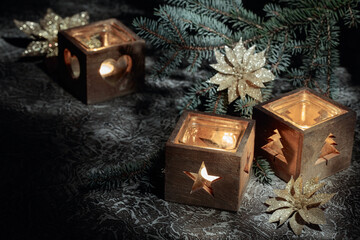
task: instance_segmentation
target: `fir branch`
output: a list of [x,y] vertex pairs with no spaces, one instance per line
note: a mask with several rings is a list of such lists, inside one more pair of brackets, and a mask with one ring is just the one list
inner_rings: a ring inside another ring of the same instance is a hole
[[174,60],[179,53],[180,52],[176,51],[175,52],[163,66],[160,70],[157,71],[158,74],[161,74]]
[[178,28],[174,23],[172,19],[168,13],[164,10],[163,9],[164,13],[173,27],[180,39],[183,45],[186,45],[185,41]]
[[[327,55],[327,83],[326,94],[329,98],[330,94],[330,81],[332,72],[331,67],[331,44],[328,44]],[[326,22],[327,26],[327,38],[328,42],[331,42],[331,29],[329,21],[329,19],[328,18]]]
[[159,150],[154,153],[149,155],[146,159],[136,162],[129,162],[124,164],[120,164],[112,166],[108,166],[103,169],[98,169],[91,172],[88,177],[89,181],[86,188],[93,189],[100,189],[106,191],[114,190],[121,187],[122,183],[132,180],[137,181],[144,177],[152,166],[156,162],[161,158],[162,150]]
[[267,160],[261,156],[254,158],[254,162],[252,167],[253,169],[254,176],[255,176],[257,181],[265,185],[266,184],[267,184],[271,185],[273,177],[274,177],[274,173],[269,164]]
[[[245,46],[256,44],[259,49],[265,49],[267,58],[266,67],[271,69],[278,76],[285,75],[291,77],[294,86],[305,86],[316,89],[320,92],[331,96],[336,80],[332,70],[337,67],[339,62],[336,48],[338,44],[339,38],[337,31],[337,25],[343,18],[346,25],[355,26],[360,20],[360,13],[357,9],[359,0],[304,0],[300,1],[282,0],[283,6],[271,3],[264,5],[265,18],[260,17],[249,10],[244,8],[240,0],[166,0],[166,4],[154,15],[159,15],[160,19],[155,23],[143,20],[144,26],[135,26],[140,30],[139,34],[147,38],[158,47],[163,48],[165,57],[159,62],[160,67],[154,67],[166,74],[175,67],[179,66],[186,58],[188,71],[195,71],[201,67],[203,63],[213,59],[213,49],[222,49],[227,45],[231,47],[242,38]],[[186,103],[184,107],[199,107],[209,111],[224,111],[229,108],[222,99],[221,92],[213,94],[198,95],[195,90],[195,96],[186,96]],[[230,112],[237,111],[249,118],[252,113],[252,106],[257,103],[249,97],[243,100],[236,100]],[[295,72],[291,60],[295,57],[300,61]],[[180,51],[182,59],[177,54],[172,64],[172,56],[176,51]]]

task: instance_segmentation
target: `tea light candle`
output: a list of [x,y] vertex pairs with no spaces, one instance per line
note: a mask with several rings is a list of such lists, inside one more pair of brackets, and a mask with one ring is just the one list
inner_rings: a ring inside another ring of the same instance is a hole
[[203,113],[191,111],[185,111],[178,122],[166,145],[165,188],[165,199],[182,203],[225,209],[234,211],[238,210],[242,194],[247,184],[252,163],[255,131],[254,128],[255,123],[251,120],[234,117]]
[[280,177],[287,182],[292,175],[296,178],[301,174],[305,180],[318,176],[324,178],[350,166],[356,115],[352,110],[342,105],[307,88],[302,88],[263,103],[255,107],[253,117],[257,121],[256,144],[256,151],[258,155],[262,155],[267,157],[275,172]]
[[105,77],[111,75],[114,70],[114,65],[110,63],[106,62],[105,62],[101,64],[99,72],[102,77]]

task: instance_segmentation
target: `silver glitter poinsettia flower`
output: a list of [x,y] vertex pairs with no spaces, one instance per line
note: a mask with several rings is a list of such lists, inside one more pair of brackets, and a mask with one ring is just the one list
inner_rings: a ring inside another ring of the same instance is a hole
[[70,17],[63,18],[56,14],[50,9],[47,9],[47,12],[43,19],[40,20],[39,23],[28,21],[22,21],[14,20],[15,25],[22,31],[33,39],[34,39],[27,47],[25,51],[23,52],[23,56],[42,56],[46,55],[46,57],[57,56],[58,52],[58,41],[57,37],[58,31],[78,26],[85,25],[89,22],[89,14],[86,12],[81,12],[74,15]]
[[275,79],[275,77],[272,72],[264,67],[266,60],[265,55],[265,50],[259,53],[255,53],[255,45],[254,45],[248,49],[245,48],[241,39],[236,45],[234,49],[225,46],[225,55],[223,55],[217,50],[214,51],[217,62],[217,64],[210,64],[211,67],[219,72],[210,79],[211,83],[219,85],[217,92],[228,88],[228,100],[230,104],[240,96],[243,100],[247,94],[248,95],[257,100],[262,102],[262,97],[261,88],[266,87],[263,83],[271,81]]
[[289,218],[289,225],[296,235],[300,235],[303,229],[306,224],[325,224],[326,222],[324,211],[320,207],[330,201],[335,194],[322,193],[314,194],[326,184],[324,183],[319,183],[319,178],[314,178],[307,181],[303,186],[303,181],[300,175],[295,182],[292,176],[285,189],[279,189],[273,190],[277,197],[268,199],[265,203],[269,206],[266,212],[273,212],[269,220],[270,223],[277,222],[281,225]]

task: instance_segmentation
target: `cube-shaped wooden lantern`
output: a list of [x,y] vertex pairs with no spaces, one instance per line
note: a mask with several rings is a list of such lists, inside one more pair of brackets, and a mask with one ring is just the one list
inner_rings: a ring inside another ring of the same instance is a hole
[[144,71],[145,57],[144,52],[145,46],[145,42],[129,29],[116,19],[109,19],[82,26],[60,31],[58,35],[59,52],[58,57],[61,76],[60,81],[66,90],[85,103],[92,104],[130,93],[136,90],[144,81]]
[[166,145],[165,182],[165,200],[186,204],[203,206],[234,211],[238,210],[241,200],[242,195],[247,185],[252,164],[254,153],[255,121],[241,118],[189,111],[185,111],[180,118]]
[[277,176],[286,181],[292,176],[296,179],[300,174],[304,179],[308,179],[318,176],[322,179],[346,168],[350,165],[353,143],[356,115],[354,111],[342,105],[307,88],[302,88],[283,95],[254,107],[253,117],[257,122],[256,140],[255,149],[256,155],[261,155],[267,158],[274,171]]

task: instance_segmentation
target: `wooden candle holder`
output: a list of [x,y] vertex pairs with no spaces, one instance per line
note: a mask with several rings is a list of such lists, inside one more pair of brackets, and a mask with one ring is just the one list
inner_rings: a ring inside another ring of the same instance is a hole
[[255,121],[241,118],[189,111],[185,111],[180,118],[166,145],[165,188],[165,200],[193,205],[203,206],[235,211],[239,209],[242,195],[247,185],[252,164],[254,153]]
[[64,88],[86,104],[91,104],[103,101],[133,92],[143,83],[144,79],[145,54],[144,56],[145,42],[129,29],[116,19],[109,19],[82,26],[60,31],[58,35],[59,52],[58,57],[61,76],[60,81]]
[[276,175],[285,181],[288,181],[292,175],[296,179],[300,174],[305,179],[310,179],[317,176],[321,179],[334,174],[348,167],[351,162],[351,158],[356,117],[355,112],[344,106],[307,88],[301,88],[268,101],[254,107],[253,119],[255,119],[257,123],[256,139],[255,143],[256,155],[261,155],[267,158]]

